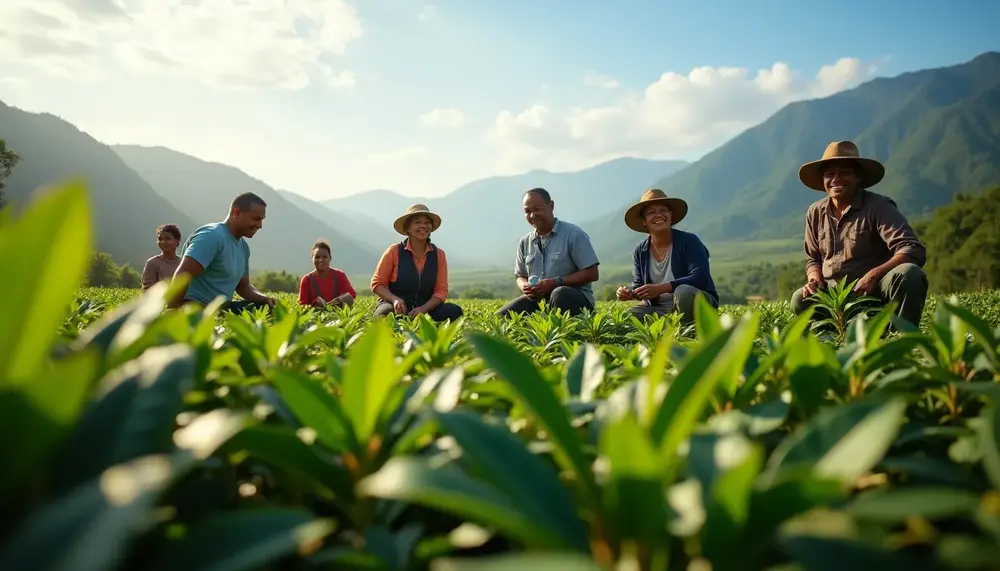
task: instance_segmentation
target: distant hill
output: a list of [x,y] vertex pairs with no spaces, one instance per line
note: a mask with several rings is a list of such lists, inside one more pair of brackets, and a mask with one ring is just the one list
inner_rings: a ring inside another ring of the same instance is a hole
[[251,191],[261,196],[268,205],[264,227],[251,241],[251,270],[283,269],[295,272],[305,272],[311,268],[309,248],[319,237],[329,240],[333,248],[333,264],[349,273],[371,273],[377,262],[379,251],[307,213],[266,184],[233,167],[205,161],[164,147],[116,146],[111,147],[122,160],[143,177],[157,193],[169,200],[193,219],[194,224],[182,229],[185,237],[195,226],[224,219],[233,196],[241,192]]
[[[872,190],[894,197],[905,214],[912,217],[927,215],[933,208],[947,203],[960,191],[978,193],[1000,182],[1000,53],[989,52],[960,65],[908,73],[891,78],[879,78],[829,97],[789,104],[766,121],[746,131],[683,170],[654,183],[669,194],[686,199],[691,211],[679,228],[697,232],[706,242],[799,237],[803,230],[803,216],[808,205],[824,196],[803,186],[797,178],[798,166],[819,157],[830,140],[855,140],[862,153],[885,162],[886,178]],[[598,252],[616,252],[615,256],[628,256],[638,236],[623,226],[624,205],[584,225],[596,237]]]
[[539,170],[518,175],[486,178],[469,183],[441,197],[429,198],[416,198],[404,196],[389,190],[370,191],[342,198],[322,201],[324,205],[339,212],[358,212],[374,217],[388,227],[399,213],[413,203],[422,202],[443,216],[443,223],[435,238],[449,254],[478,262],[479,267],[512,267],[516,240],[530,229],[521,210],[521,197],[526,190],[541,186],[550,192],[555,202],[556,216],[578,224],[606,213],[610,207],[620,205],[627,196],[638,196],[658,178],[678,171],[688,164],[682,161],[663,161],[629,158],[620,158],[579,171],[555,173]]
[[281,196],[318,220],[338,231],[380,252],[384,250],[391,242],[398,241],[399,235],[394,232],[389,225],[382,224],[376,219],[366,215],[355,212],[341,213],[291,191],[277,189]]
[[155,228],[162,223],[174,223],[183,228],[192,228],[192,219],[154,191],[147,182],[131,169],[108,147],[69,123],[53,115],[29,113],[0,102],[0,135],[21,158],[5,183],[10,204],[16,210],[20,210],[34,190],[72,178],[82,177],[88,185],[98,249],[108,253],[119,263],[127,263],[139,269],[147,258],[158,253],[155,237]]

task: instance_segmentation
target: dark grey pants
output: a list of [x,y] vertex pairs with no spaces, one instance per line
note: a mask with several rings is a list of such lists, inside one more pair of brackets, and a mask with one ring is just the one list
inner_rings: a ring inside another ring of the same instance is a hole
[[[886,303],[893,301],[897,303],[897,315],[915,326],[919,326],[928,291],[928,280],[922,268],[912,263],[903,263],[891,270],[882,277],[873,296]],[[800,314],[812,303],[802,297],[802,288],[797,288],[790,299],[791,308],[795,314]],[[837,282],[830,280],[827,285],[835,285]]]
[[[456,304],[449,302],[444,302],[427,313],[431,319],[437,322],[442,322],[446,320],[455,321],[464,314],[461,307]],[[374,312],[374,317],[383,317],[393,313],[393,305],[386,301],[380,300],[376,306]]]
[[[593,310],[594,306],[583,293],[580,289],[569,286],[560,286],[553,289],[547,301],[551,307],[568,312],[572,315],[577,315],[585,309]],[[499,310],[497,314],[502,317],[512,312],[521,313],[531,313],[540,309],[539,301],[522,295],[509,302]]]
[[686,284],[677,286],[672,295],[673,305],[655,303],[651,305],[639,304],[629,307],[626,311],[630,314],[634,315],[642,322],[647,315],[663,315],[675,311],[680,311],[682,316],[681,321],[686,325],[694,322],[694,310],[696,295],[702,295],[713,307],[718,308],[718,303],[698,288]]

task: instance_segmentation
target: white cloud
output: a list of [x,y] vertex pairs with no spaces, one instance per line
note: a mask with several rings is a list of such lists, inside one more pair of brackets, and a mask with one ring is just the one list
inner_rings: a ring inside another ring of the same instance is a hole
[[496,115],[495,123],[487,135],[487,140],[499,146],[503,154],[502,168],[509,171],[536,168],[563,170],[582,168],[598,161],[625,155],[648,157],[685,157],[711,149],[746,129],[761,122],[789,102],[827,96],[873,77],[877,66],[851,58],[843,58],[834,63],[821,67],[813,78],[805,79],[781,62],[753,74],[746,68],[722,67],[698,67],[684,75],[668,72],[640,92],[627,92],[615,104],[602,107],[557,109],[537,103],[519,112],[504,110]]
[[612,90],[619,87],[619,83],[615,78],[597,73],[593,71],[589,71],[584,74],[583,80],[584,84],[589,86]]
[[352,73],[334,68],[329,61],[345,53],[348,44],[363,34],[355,9],[344,0],[130,0],[127,4],[121,0],[2,0],[0,8],[0,56],[51,73],[71,74],[83,68],[106,68],[110,56],[134,72],[191,79],[218,88],[248,88],[271,87],[297,90],[317,80],[339,87],[351,87],[357,80]]
[[430,126],[450,128],[460,128],[466,124],[466,116],[461,111],[451,108],[436,108],[419,116],[419,120],[425,125]]
[[418,14],[418,19],[422,21],[430,20],[436,15],[437,11],[437,7],[432,4],[425,4],[420,10]]

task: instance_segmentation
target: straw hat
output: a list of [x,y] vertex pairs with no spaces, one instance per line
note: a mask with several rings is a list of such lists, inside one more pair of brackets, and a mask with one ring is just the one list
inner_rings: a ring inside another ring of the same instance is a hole
[[406,223],[411,216],[422,214],[428,216],[431,220],[432,225],[431,232],[435,231],[440,227],[441,221],[441,217],[437,214],[430,211],[426,205],[422,204],[414,204],[407,208],[405,212],[395,220],[393,227],[399,234],[406,235]]
[[632,230],[642,233],[647,233],[648,231],[644,226],[640,212],[643,208],[652,204],[662,203],[667,205],[672,212],[671,222],[674,226],[681,221],[686,215],[688,211],[688,204],[682,199],[669,197],[660,189],[649,189],[643,193],[640,201],[629,207],[624,216],[625,224]]
[[837,160],[851,160],[856,162],[860,168],[859,188],[869,188],[881,181],[885,173],[885,167],[875,159],[860,157],[858,147],[851,141],[830,142],[824,152],[821,159],[809,162],[801,166],[799,170],[800,181],[806,186],[817,191],[825,192],[822,173],[822,167],[825,163]]

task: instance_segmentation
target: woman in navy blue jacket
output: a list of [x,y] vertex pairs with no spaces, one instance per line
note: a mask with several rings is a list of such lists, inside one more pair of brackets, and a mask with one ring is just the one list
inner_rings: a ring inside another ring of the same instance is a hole
[[632,285],[619,287],[616,298],[621,301],[638,300],[643,302],[627,309],[641,320],[647,315],[659,315],[678,310],[682,313],[682,323],[693,323],[695,297],[701,293],[714,307],[718,308],[718,295],[710,272],[709,251],[695,234],[672,228],[686,216],[688,209],[687,203],[681,199],[668,197],[661,189],[650,189],[643,194],[640,200],[626,211],[624,218],[626,225],[631,229],[648,235],[636,247],[633,254]]

